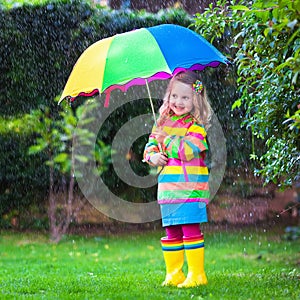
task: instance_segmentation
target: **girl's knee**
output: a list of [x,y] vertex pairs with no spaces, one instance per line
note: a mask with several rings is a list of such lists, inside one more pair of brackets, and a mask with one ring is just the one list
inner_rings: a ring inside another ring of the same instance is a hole
[[200,228],[200,224],[196,223],[198,224],[186,224],[182,225],[182,230],[185,237],[189,237],[202,235],[201,229]]
[[183,235],[182,226],[180,225],[175,225],[173,226],[167,226],[166,228],[166,232],[168,239],[178,239],[178,240],[182,239]]

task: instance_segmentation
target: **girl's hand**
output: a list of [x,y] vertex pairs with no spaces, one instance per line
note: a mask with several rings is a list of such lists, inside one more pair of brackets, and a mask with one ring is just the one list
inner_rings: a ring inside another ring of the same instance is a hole
[[162,144],[164,140],[168,135],[166,132],[158,128],[152,133],[154,134],[156,139],[158,142],[158,143]]
[[157,153],[153,155],[152,154],[150,162],[155,166],[164,166],[166,165],[168,161],[168,156],[167,158],[166,154],[162,153]]

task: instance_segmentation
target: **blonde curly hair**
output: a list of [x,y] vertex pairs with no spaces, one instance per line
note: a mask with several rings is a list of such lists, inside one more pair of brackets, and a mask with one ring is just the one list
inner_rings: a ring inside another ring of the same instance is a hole
[[[192,89],[192,87],[195,82],[200,79],[197,73],[190,71],[182,72],[175,75],[171,80],[167,88],[163,101],[163,103],[159,110],[160,115],[157,121],[158,126],[162,126],[166,119],[175,113],[170,109],[169,102],[170,96],[174,82],[177,81],[190,85]],[[197,123],[204,125],[207,130],[210,125],[211,116],[212,114],[212,110],[207,97],[206,89],[205,88],[198,94],[193,88],[193,109],[191,113]]]

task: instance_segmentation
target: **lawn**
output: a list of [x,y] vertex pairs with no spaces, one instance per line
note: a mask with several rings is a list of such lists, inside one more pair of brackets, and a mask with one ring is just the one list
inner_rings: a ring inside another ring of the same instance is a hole
[[205,265],[207,276],[209,281],[208,285],[190,289],[179,289],[175,287],[160,287],[164,278],[165,268],[159,241],[163,231],[132,233],[119,235],[86,237],[78,236],[69,236],[65,238],[58,244],[51,244],[46,236],[41,234],[1,232],[0,241],[0,299],[232,299],[300,299],[300,241],[289,241],[281,240],[281,234],[284,230],[256,229],[228,231],[207,230],[205,237],[206,248],[205,257]]

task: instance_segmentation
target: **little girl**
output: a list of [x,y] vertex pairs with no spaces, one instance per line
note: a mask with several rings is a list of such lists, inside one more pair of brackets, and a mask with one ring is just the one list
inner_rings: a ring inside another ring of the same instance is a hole
[[[154,127],[144,150],[144,160],[152,166],[159,166],[158,187],[158,200],[161,210],[163,227],[165,227],[167,236],[162,238],[161,242],[166,268],[166,277],[162,285],[170,285],[180,287],[192,287],[207,284],[207,279],[204,270],[204,238],[200,228],[200,223],[207,221],[206,205],[210,196],[208,183],[209,173],[204,161],[206,151],[208,150],[205,127],[209,126],[211,111],[203,85],[194,71],[180,72],[171,79],[165,95],[163,104],[160,109],[160,116],[157,122],[157,127]],[[182,269],[184,262],[184,250],[186,255],[188,267],[187,278],[183,273]]]

